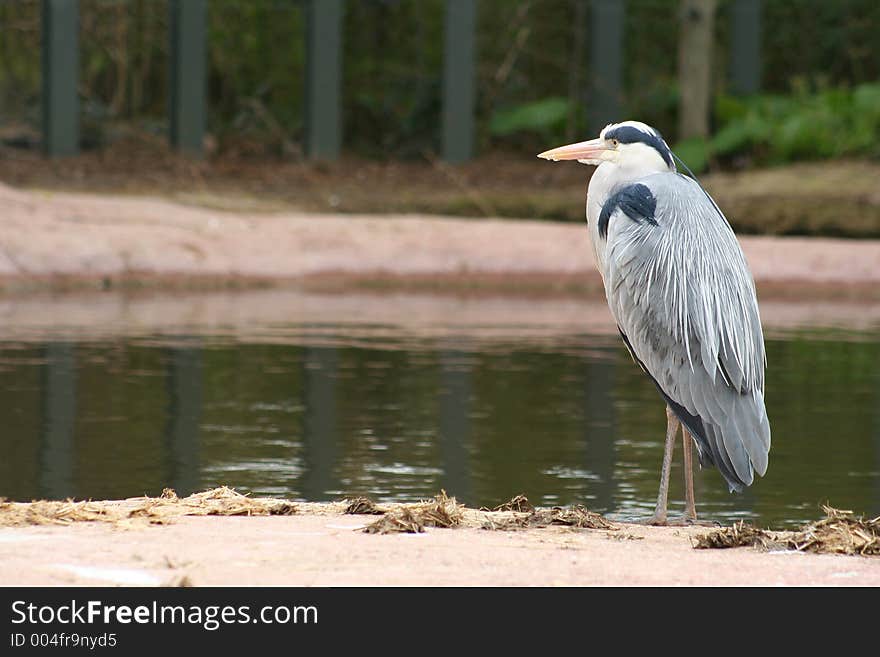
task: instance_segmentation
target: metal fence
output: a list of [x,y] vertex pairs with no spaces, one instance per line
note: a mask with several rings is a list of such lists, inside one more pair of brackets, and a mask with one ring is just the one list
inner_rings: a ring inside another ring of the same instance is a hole
[[[94,123],[108,117],[83,102],[83,76],[99,79],[117,109],[125,95],[147,115],[163,104],[165,117],[154,117],[177,150],[200,155],[212,113],[221,114],[226,106],[248,107],[285,138],[296,142],[310,159],[333,159],[354,140],[373,140],[378,149],[397,150],[403,140],[435,145],[447,162],[468,160],[484,141],[489,117],[499,107],[539,98],[551,87],[574,102],[565,132],[592,131],[634,109],[641,117],[650,103],[661,127],[675,105],[676,37],[682,18],[679,0],[536,0],[518,3],[496,0],[266,0],[249,3],[225,0],[11,0],[0,8],[0,23],[16,20],[15,5],[24,20],[38,12],[41,76],[38,90],[42,147],[51,157],[75,154],[83,141],[81,117],[86,113]],[[742,95],[759,90],[767,68],[768,42],[776,61],[783,61],[789,52],[776,53],[780,39],[796,40],[799,35],[775,28],[784,18],[811,19],[810,12],[797,3],[721,0],[717,22],[725,56],[716,61],[714,85]],[[815,55],[832,47],[849,54],[851,70],[870,76],[876,69],[876,50],[857,52],[873,41],[858,1],[853,8],[837,8],[836,20],[847,19],[846,25],[826,26],[830,40],[843,38],[840,44],[804,51],[801,58],[822,65]],[[36,59],[13,48],[30,42],[12,34],[0,63],[25,97],[30,76],[10,74]],[[121,10],[136,30],[111,34],[98,46],[82,43]],[[242,89],[237,73],[271,89]],[[276,45],[254,48],[248,40],[271,38]],[[103,70],[109,58],[118,68],[111,76]],[[141,54],[134,55],[131,39],[137,39]],[[843,43],[847,35],[863,35],[855,42]],[[261,94],[274,96],[268,110]],[[114,57],[114,49],[127,49],[125,56]],[[394,84],[385,84],[396,66]],[[381,86],[381,93],[360,91]]]

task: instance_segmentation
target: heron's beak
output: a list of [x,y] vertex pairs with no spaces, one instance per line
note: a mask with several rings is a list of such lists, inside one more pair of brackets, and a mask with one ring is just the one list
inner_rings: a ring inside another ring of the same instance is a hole
[[614,150],[605,139],[598,138],[596,139],[567,145],[559,147],[543,152],[538,155],[539,158],[555,161],[566,160],[576,160],[582,163],[597,165],[604,161],[609,159]]

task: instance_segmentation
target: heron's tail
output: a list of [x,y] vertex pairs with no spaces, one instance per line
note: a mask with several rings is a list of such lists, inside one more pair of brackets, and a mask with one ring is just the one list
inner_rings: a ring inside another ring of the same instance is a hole
[[692,415],[680,405],[670,404],[677,417],[693,436],[697,446],[701,466],[714,465],[725,479],[731,492],[740,492],[753,483],[755,471],[762,476],[766,473],[770,443],[770,428],[762,396],[736,395],[724,419],[720,422]]
[[[627,336],[620,330],[621,335],[633,358],[652,381],[677,418],[693,437],[697,446],[701,466],[714,465],[726,480],[731,492],[740,492],[753,482],[755,472],[763,476],[767,469],[770,444],[770,429],[762,394],[756,390],[743,392],[730,386],[723,376],[711,381],[707,374],[700,371],[703,378],[690,386],[691,399],[686,403],[695,409],[693,414],[681,403],[670,397],[636,354]],[[699,399],[700,404],[695,403],[694,398]]]

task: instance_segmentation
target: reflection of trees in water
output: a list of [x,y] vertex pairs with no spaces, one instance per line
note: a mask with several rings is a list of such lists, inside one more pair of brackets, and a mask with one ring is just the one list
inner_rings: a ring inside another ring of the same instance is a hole
[[201,489],[200,472],[200,426],[202,415],[203,391],[203,377],[202,350],[196,337],[190,341],[194,346],[175,346],[167,349],[167,373],[165,380],[167,398],[165,432],[165,481],[181,496]]
[[764,515],[778,513],[781,500],[791,506],[799,505],[810,518],[819,517],[821,503],[868,513],[869,509],[880,510],[880,498],[868,491],[877,492],[880,466],[880,449],[874,428],[880,426],[880,412],[877,365],[880,361],[880,343],[868,340],[855,341],[820,335],[803,335],[768,341],[766,397],[772,432],[770,463],[766,477],[757,483],[755,493],[761,499],[756,509]]
[[302,433],[304,469],[299,487],[301,495],[308,500],[320,501],[328,499],[328,492],[337,488],[333,472],[339,447],[340,437],[338,429],[340,408],[337,399],[337,383],[339,363],[339,354],[336,348],[307,347],[302,349],[302,370],[304,411]]
[[[231,344],[203,349],[199,339],[167,345],[50,343],[32,349],[13,344],[1,351],[0,405],[4,410],[3,459],[0,463],[1,494],[15,499],[128,496],[172,486],[182,494],[216,482],[252,489],[287,487],[294,495],[317,500],[380,489],[384,498],[430,496],[441,488],[471,504],[490,506],[522,492],[535,501],[582,502],[600,511],[617,511],[627,504],[653,505],[662,451],[663,405],[655,389],[619,345],[595,356],[567,349],[489,345],[478,350],[461,338],[393,348]],[[714,468],[696,473],[698,504],[706,514],[753,511],[757,522],[776,523],[787,517],[814,518],[822,501],[868,514],[880,510],[880,343],[811,335],[768,341],[767,401],[773,430],[770,470],[745,495],[731,496]],[[670,499],[682,503],[681,452],[677,445]],[[204,472],[222,471],[222,480],[207,482]]]
[[471,360],[465,352],[455,349],[453,344],[445,344],[439,354],[441,367],[438,396],[439,406],[437,436],[441,465],[443,473],[440,480],[440,487],[463,503],[474,503],[473,496],[468,449],[470,441],[471,426],[469,417],[472,391],[471,378]]
[[613,358],[601,359],[583,357],[583,385],[581,389],[583,394],[584,418],[583,426],[584,438],[583,468],[597,475],[598,480],[591,483],[589,489],[595,497],[595,502],[585,503],[592,510],[607,513],[615,510],[616,472],[617,451],[615,446],[616,434],[615,399],[614,400],[616,363]]
[[75,496],[74,477],[75,449],[75,425],[77,406],[75,347],[70,343],[56,342],[45,345],[45,364],[42,368],[42,417],[40,439],[39,495],[48,499],[63,499]]
[[[500,503],[517,494],[525,494],[534,504],[593,502],[588,499],[595,494],[607,499],[614,473],[607,469],[608,450],[613,450],[613,410],[609,401],[611,389],[607,381],[613,374],[613,362],[603,362],[593,371],[587,357],[569,351],[533,346],[519,349],[493,349],[472,354],[474,365],[471,373],[472,399],[470,404],[471,442],[470,462],[477,504],[489,506]],[[593,382],[595,389],[585,390],[587,377]],[[599,475],[598,490],[593,475]]]

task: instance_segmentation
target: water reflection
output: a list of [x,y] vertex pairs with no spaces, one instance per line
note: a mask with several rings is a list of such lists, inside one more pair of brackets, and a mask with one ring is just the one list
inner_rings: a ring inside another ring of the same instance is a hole
[[305,409],[302,420],[302,433],[304,470],[300,487],[302,496],[308,500],[321,501],[341,492],[334,473],[340,439],[337,421],[339,410],[337,403],[338,350],[334,348],[304,348],[302,374],[303,388],[301,392]]
[[203,380],[202,373],[202,355],[198,339],[192,338],[186,341],[190,346],[175,346],[168,348],[165,356],[167,364],[167,375],[165,379],[167,406],[165,417],[165,446],[164,453],[166,460],[163,470],[170,486],[176,490],[190,492],[199,487],[199,444],[202,409]]
[[74,347],[68,343],[50,343],[45,348],[46,363],[42,370],[42,400],[39,481],[40,495],[50,499],[64,499],[74,494],[73,478],[75,445],[76,391],[76,375],[74,357]]
[[[183,494],[222,484],[245,491],[311,500],[335,499],[348,494],[365,494],[381,500],[415,500],[444,489],[471,505],[493,506],[520,492],[539,505],[582,503],[602,512],[631,517],[650,514],[655,499],[665,424],[662,402],[613,334],[518,329],[514,324],[415,332],[378,324],[359,325],[331,323],[274,324],[244,337],[213,330],[97,336],[63,334],[0,342],[0,402],[5,430],[0,438],[0,495],[10,498],[115,498],[158,493],[168,485]],[[767,402],[774,430],[769,475],[740,496],[731,496],[715,470],[698,472],[695,483],[700,512],[724,522],[741,517],[776,526],[814,519],[822,502],[867,513],[880,513],[880,355],[876,332],[778,331],[768,342]],[[681,462],[676,460],[671,484],[672,510],[682,507]]]
[[611,394],[615,387],[615,361],[611,359],[589,359],[583,358],[582,363],[584,371],[581,389],[583,394],[579,404],[585,409],[586,420],[582,428],[584,445],[583,460],[584,468],[590,472],[605,473],[605,477],[597,475],[593,487],[595,504],[588,505],[609,510],[616,508],[618,486],[616,477],[617,455],[615,447],[616,424],[615,407]]
[[441,366],[439,385],[438,444],[442,473],[439,484],[443,490],[454,491],[464,499],[473,499],[473,488],[470,476],[470,460],[468,452],[471,441],[471,428],[470,419],[472,396],[471,370],[472,360],[465,351],[458,349],[448,339],[441,347],[439,358]]

